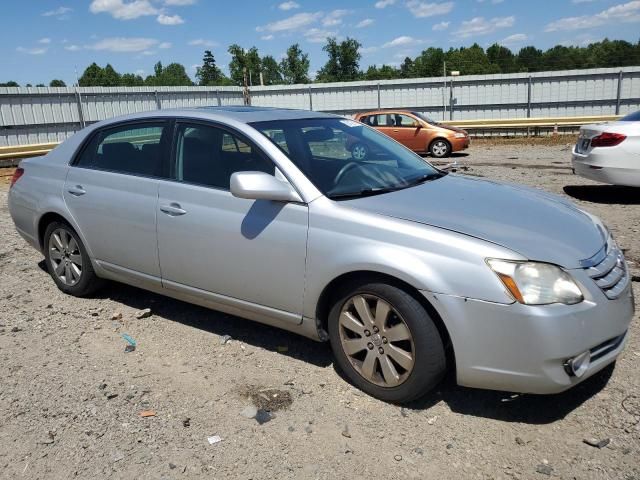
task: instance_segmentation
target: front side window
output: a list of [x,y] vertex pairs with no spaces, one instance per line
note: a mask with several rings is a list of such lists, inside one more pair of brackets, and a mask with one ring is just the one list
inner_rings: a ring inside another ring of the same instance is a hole
[[408,127],[413,128],[417,125],[417,120],[407,115],[400,114],[396,114],[395,116],[396,120],[396,125],[400,126],[401,127]]
[[441,177],[444,173],[439,171],[422,158],[378,131],[355,121],[338,118],[314,118],[295,120],[278,120],[250,124],[276,144],[322,193],[332,198],[343,198],[380,193],[409,187],[418,183]]
[[124,125],[100,131],[93,137],[76,162],[77,166],[130,174],[155,177],[162,177],[162,139],[166,128],[163,122],[129,125]]
[[274,164],[245,141],[235,134],[218,127],[209,125],[179,123],[177,131],[176,153],[172,176],[175,180],[228,190],[230,186],[230,178],[233,173],[243,171],[260,171],[274,175]]

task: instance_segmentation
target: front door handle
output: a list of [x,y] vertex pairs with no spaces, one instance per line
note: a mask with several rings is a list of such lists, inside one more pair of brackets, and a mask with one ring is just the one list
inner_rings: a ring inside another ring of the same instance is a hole
[[68,193],[69,193],[74,196],[78,197],[83,195],[87,193],[81,185],[76,185],[76,186],[68,188]]
[[162,205],[160,206],[160,210],[164,213],[170,216],[179,216],[183,215],[187,213],[187,211],[181,208],[180,204],[174,202],[167,205]]
[[399,129],[393,129],[393,132],[399,132]]

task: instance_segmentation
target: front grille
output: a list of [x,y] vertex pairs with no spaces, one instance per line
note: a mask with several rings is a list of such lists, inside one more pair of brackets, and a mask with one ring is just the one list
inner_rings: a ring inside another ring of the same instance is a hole
[[621,335],[610,339],[597,346],[590,349],[591,355],[591,361],[594,361],[598,359],[603,357],[609,353],[617,349],[622,343],[626,335],[626,332]]
[[611,244],[607,250],[606,255],[602,261],[586,269],[587,273],[610,300],[618,298],[623,293],[629,282],[629,274],[624,259],[623,254],[615,244]]

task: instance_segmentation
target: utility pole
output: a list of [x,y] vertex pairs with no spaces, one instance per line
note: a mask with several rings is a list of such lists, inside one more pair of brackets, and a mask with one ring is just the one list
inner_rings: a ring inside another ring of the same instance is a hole
[[244,105],[249,105],[251,104],[250,97],[250,93],[248,84],[247,71],[246,67],[243,67],[243,101]]
[[446,81],[446,61],[444,61],[443,64],[443,88],[442,92],[443,104],[443,121],[446,120]]

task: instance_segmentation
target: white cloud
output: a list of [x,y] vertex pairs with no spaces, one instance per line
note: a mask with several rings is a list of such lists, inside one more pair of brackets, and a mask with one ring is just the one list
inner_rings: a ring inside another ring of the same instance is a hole
[[467,21],[463,21],[459,29],[454,32],[455,35],[460,38],[466,38],[479,35],[485,35],[502,28],[507,28],[513,26],[515,22],[515,16],[510,16],[508,17],[496,17],[488,20],[483,17],[476,17]]
[[333,31],[329,31],[324,29],[315,28],[311,28],[304,33],[305,38],[312,43],[322,43],[326,41],[327,37],[333,37],[337,35],[337,32]]
[[163,42],[158,45],[159,50],[160,49],[169,49],[172,47],[172,43],[170,42]]
[[38,39],[38,43],[43,44],[49,44],[51,43],[51,39],[47,37],[43,38],[42,37],[39,41]]
[[594,15],[587,15],[562,18],[550,23],[546,26],[545,31],[550,32],[568,30],[586,29],[619,22],[631,23],[632,22],[640,22],[640,1],[636,0],[621,4],[615,5]]
[[149,38],[125,37],[114,37],[110,38],[106,38],[86,47],[88,49],[102,51],[119,52],[117,53],[128,52],[142,52],[147,51],[151,48],[157,46],[159,42],[157,40]]
[[414,45],[421,42],[409,36],[399,36],[391,41],[383,44],[382,47],[385,48],[404,46],[410,45]]
[[300,29],[314,23],[322,17],[322,12],[318,12],[314,13],[299,13],[278,21],[270,23],[264,26],[260,26],[255,29],[258,31],[281,32],[292,31]]
[[288,11],[294,9],[300,8],[300,5],[294,1],[287,1],[278,5],[279,10]]
[[260,36],[261,40],[269,41],[274,39],[274,35],[272,34],[267,34],[269,35]]
[[95,14],[102,13],[107,13],[116,19],[125,20],[129,20],[138,18],[142,16],[156,15],[161,12],[151,4],[149,0],[133,0],[129,2],[122,0],[93,0],[89,8],[91,12]]
[[365,47],[360,49],[360,51],[364,56],[364,54],[373,53],[379,50],[379,47],[375,46],[371,46],[373,47]]
[[143,69],[139,69],[134,72],[137,75],[143,76],[145,74],[145,70]]
[[195,39],[188,42],[188,45],[193,46],[194,46],[215,47],[219,45],[217,42],[211,40],[201,39]]
[[182,17],[178,15],[170,15],[160,14],[157,18],[158,23],[162,24],[163,25],[177,25],[185,23]]
[[442,31],[448,29],[449,25],[450,27],[450,22],[448,21],[444,21],[433,25],[432,30],[437,31]]
[[41,55],[46,53],[48,49],[43,47],[39,47],[27,48],[20,46],[16,49],[19,53],[23,53],[31,55]]
[[41,15],[47,17],[53,16],[60,17],[61,17],[73,11],[73,9],[69,7],[61,6],[56,9],[48,11],[46,11]]
[[406,3],[407,7],[416,18],[423,18],[447,14],[453,9],[454,3],[450,1],[448,2],[430,3],[419,0],[411,0]]
[[367,18],[362,20],[355,25],[356,28],[364,28],[370,26],[375,22],[374,20],[370,18]]
[[387,7],[388,6],[395,4],[396,0],[380,0],[375,3],[375,8],[379,9],[383,9]]
[[587,3],[591,3],[598,0],[572,0],[572,3],[575,4]]
[[164,4],[168,6],[188,6],[193,5],[198,1],[196,0],[164,0]]
[[73,44],[72,45],[68,45],[64,47],[65,50],[70,51],[77,51],[81,50],[81,47],[77,45]]
[[322,21],[322,24],[326,27],[338,25],[342,23],[342,18],[350,13],[348,10],[340,9],[331,11],[329,14],[328,13]]
[[517,34],[514,34],[507,37],[498,42],[502,45],[506,46],[510,46],[520,44],[525,41],[528,40],[528,36],[526,34],[521,33]]

